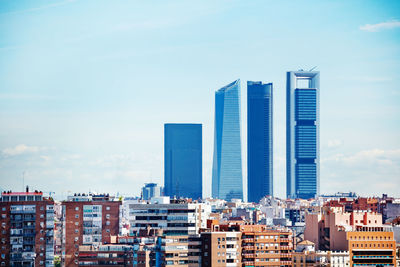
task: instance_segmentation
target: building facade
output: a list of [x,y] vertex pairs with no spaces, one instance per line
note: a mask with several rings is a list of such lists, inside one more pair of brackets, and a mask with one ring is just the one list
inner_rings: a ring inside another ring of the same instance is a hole
[[347,232],[347,237],[349,245],[350,262],[351,266],[397,266],[396,259],[396,242],[391,227],[358,227],[353,231]]
[[248,157],[247,161],[248,183],[248,202],[258,202],[265,196],[273,196],[273,87],[272,83],[264,84],[260,82],[247,81],[247,88],[247,151]]
[[309,72],[303,71],[291,71],[287,73],[287,123],[286,127],[287,151],[286,155],[287,161],[287,198],[305,198],[303,199],[313,198],[319,194],[319,174],[320,164],[319,141],[320,122],[319,101],[320,90],[319,79],[320,74],[316,71]]
[[164,179],[165,195],[172,197],[185,197],[195,199],[202,199],[202,124],[164,124]]
[[50,198],[43,197],[43,192],[30,192],[27,188],[26,192],[3,192],[0,203],[1,215],[0,221],[1,225],[0,239],[1,241],[1,251],[0,266],[54,266],[54,201]]
[[215,92],[215,121],[214,146],[212,180],[212,197],[230,201],[232,199],[243,199],[242,161],[241,155],[240,100],[240,80],[236,80]]
[[208,216],[211,211],[211,207],[205,204],[191,203],[170,203],[167,201],[163,203],[157,202],[159,203],[142,204],[144,203],[136,204],[130,204],[129,209],[130,235],[136,235],[140,230],[150,228],[163,230],[164,234],[169,235],[189,235],[198,234],[201,228],[205,228]]
[[92,195],[78,194],[80,195],[70,196],[67,201],[62,202],[63,215],[62,219],[63,227],[63,247],[62,249],[64,266],[78,266],[79,262],[79,246],[101,245],[106,244],[111,242],[111,236],[115,236],[119,234],[119,221],[121,201],[114,201],[114,198],[107,195]]

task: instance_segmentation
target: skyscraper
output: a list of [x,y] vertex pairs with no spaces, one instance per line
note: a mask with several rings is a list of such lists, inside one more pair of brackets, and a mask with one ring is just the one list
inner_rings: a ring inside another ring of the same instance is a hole
[[247,167],[248,176],[248,201],[253,202],[257,202],[266,195],[273,196],[273,109],[273,87],[272,83],[264,84],[260,82],[247,81],[247,137],[248,169]]
[[164,124],[164,190],[165,196],[176,197],[186,197],[194,199],[202,198],[202,124]]
[[214,147],[213,163],[212,184],[212,197],[228,200],[234,199],[243,199],[242,169],[241,148],[240,115],[240,80],[237,80],[220,89],[215,92],[215,124]]
[[319,194],[319,166],[320,162],[319,147],[319,129],[320,125],[319,104],[319,72],[315,71],[310,72],[302,71],[292,71],[287,73],[287,170],[287,198],[312,198]]

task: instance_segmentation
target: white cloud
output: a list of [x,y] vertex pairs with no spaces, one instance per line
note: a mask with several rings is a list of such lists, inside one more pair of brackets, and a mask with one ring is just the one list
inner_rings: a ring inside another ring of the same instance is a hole
[[35,153],[46,149],[42,147],[32,146],[28,146],[24,144],[19,144],[14,147],[11,148],[7,148],[3,149],[2,153],[6,156],[13,156],[30,153]]
[[327,145],[328,145],[329,148],[335,148],[340,146],[344,143],[340,140],[335,139],[333,140],[329,140]]
[[327,192],[331,193],[341,191],[354,191],[362,195],[379,195],[383,193],[387,193],[398,197],[398,184],[400,176],[400,149],[385,150],[383,149],[370,149],[361,151],[351,154],[337,154],[321,159],[321,193]]
[[389,29],[400,28],[400,21],[394,20],[393,21],[383,22],[375,24],[368,24],[361,26],[360,25],[360,30],[372,32],[377,32],[383,30]]

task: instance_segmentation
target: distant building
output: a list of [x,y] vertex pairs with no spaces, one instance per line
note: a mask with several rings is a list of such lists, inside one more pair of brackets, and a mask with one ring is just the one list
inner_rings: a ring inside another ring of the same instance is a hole
[[286,127],[287,133],[286,155],[287,167],[287,198],[302,198],[304,199],[313,198],[319,195],[319,172],[320,166],[319,143],[320,122],[319,101],[320,90],[319,83],[319,72],[315,71],[310,72],[302,71],[291,71],[287,73],[287,123]]
[[232,199],[243,199],[242,161],[241,155],[240,102],[240,80],[236,80],[215,92],[215,121],[214,146],[212,180],[212,197],[230,201]]
[[0,232],[1,248],[0,266],[54,266],[54,201],[50,198],[43,197],[43,192],[29,192],[28,187],[26,192],[2,192],[1,199],[0,205],[1,211],[0,223],[3,230]]
[[62,201],[63,219],[62,217],[63,229],[63,260],[66,266],[79,266],[79,246],[85,245],[89,246],[94,245],[98,246],[103,244],[107,244],[111,242],[111,236],[117,236],[119,232],[120,211],[121,201],[115,201],[115,199],[107,194],[91,195],[93,194],[76,194],[73,196],[69,196],[67,201]]
[[247,81],[247,151],[248,157],[247,162],[248,166],[247,170],[248,176],[248,201],[258,203],[260,199],[266,196],[273,196],[273,88],[272,83],[264,84],[260,82]]
[[162,196],[163,192],[163,190],[161,186],[159,186],[155,183],[146,183],[144,187],[142,187],[142,199],[144,200],[148,200],[152,198],[153,197],[158,197]]
[[202,199],[202,124],[175,124],[169,123],[164,125],[164,179],[165,195],[172,197],[183,197],[195,199]]

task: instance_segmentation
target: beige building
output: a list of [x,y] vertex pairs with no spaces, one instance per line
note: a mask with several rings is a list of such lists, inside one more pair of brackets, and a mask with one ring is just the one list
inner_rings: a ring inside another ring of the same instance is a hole
[[350,258],[351,266],[397,266],[396,261],[396,241],[395,243],[393,232],[391,227],[358,227],[355,231],[347,232],[347,236],[349,244]]
[[203,266],[241,266],[241,232],[204,232],[201,234],[202,244],[202,262]]
[[382,226],[382,215],[377,213],[363,211],[343,212],[343,207],[324,207],[321,212],[305,214],[306,228],[304,234],[304,239],[313,242],[317,250],[322,250],[341,251],[348,250],[348,244],[346,234],[347,231],[351,231],[360,226]]

